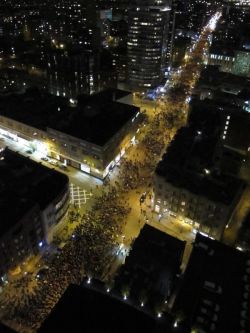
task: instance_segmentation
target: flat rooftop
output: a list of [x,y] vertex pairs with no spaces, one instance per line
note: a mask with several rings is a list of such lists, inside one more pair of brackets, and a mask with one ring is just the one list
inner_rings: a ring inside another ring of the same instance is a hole
[[198,86],[203,85],[207,85],[214,89],[217,89],[221,87],[226,87],[231,88],[229,87],[234,87],[240,90],[244,88],[245,87],[249,87],[249,79],[235,75],[231,73],[223,72],[219,71],[219,70],[218,66],[212,66],[208,65],[206,68],[201,71],[201,73],[200,78],[198,82]]
[[[190,126],[196,127],[196,128],[206,132],[210,137],[213,132],[220,131],[219,136],[222,138],[226,122],[228,120],[226,138],[222,141],[223,145],[238,151],[247,152],[250,145],[250,113],[242,109],[242,107],[237,106],[238,102],[237,99],[238,97],[234,95],[221,92],[216,92],[215,99],[202,101],[195,98],[192,100],[191,107],[191,113],[189,117],[189,122]],[[230,115],[230,119],[226,118]],[[204,154],[207,155],[207,150]],[[216,97],[223,97],[223,99]]]
[[190,127],[183,127],[178,132],[174,140],[162,158],[156,169],[156,174],[162,177],[174,186],[185,189],[199,196],[205,197],[212,201],[221,202],[225,204],[230,204],[233,200],[242,186],[242,181],[232,177],[224,175],[219,175],[213,172],[213,156],[216,145],[218,139],[215,137],[209,137],[203,132]]
[[130,305],[129,302],[123,301],[105,292],[100,292],[96,286],[92,282],[91,287],[79,286],[71,284],[60,299],[51,312],[38,331],[39,333],[58,332],[91,333],[95,332],[112,333],[127,333],[132,330],[134,332],[144,332],[148,333],[159,332],[170,332],[168,324],[160,321],[152,317]]
[[0,165],[0,236],[2,235],[10,229],[35,206],[37,205],[42,209],[45,207],[63,191],[68,182],[68,177],[61,173],[33,161],[6,148],[1,154]]
[[250,259],[244,253],[197,233],[197,235],[194,246],[185,272],[179,288],[173,308],[173,312],[181,312],[191,327],[197,327],[202,328],[204,332],[209,332],[220,333],[225,332],[229,333],[244,332],[249,332],[250,326],[249,320],[244,320],[245,310],[248,302],[248,317],[249,315],[249,293],[246,289],[250,284],[250,275],[246,272],[250,267]]
[[137,114],[139,108],[129,105],[117,102],[115,100],[127,95],[129,93],[118,90],[108,90],[95,95],[87,96],[80,96],[78,105],[74,107],[70,106],[68,100],[64,98],[42,93],[35,89],[26,91],[23,95],[15,94],[8,96],[0,96],[0,114],[7,117],[44,131],[48,128],[54,129],[80,139],[102,146],[110,139],[129,121]]
[[145,306],[149,311],[154,312],[154,306],[158,303],[166,300],[171,293],[176,275],[179,273],[185,246],[185,242],[177,239],[146,224],[141,231],[138,237],[135,241],[129,254],[126,258],[125,263],[121,268],[115,279],[115,287],[122,291],[124,287],[129,286],[129,295],[140,303],[142,295],[145,294],[147,301],[145,302]]
[[222,45],[220,46],[212,44],[212,46],[210,48],[209,53],[212,54],[228,56],[234,57],[235,53],[235,48],[230,45],[231,44],[226,45]]

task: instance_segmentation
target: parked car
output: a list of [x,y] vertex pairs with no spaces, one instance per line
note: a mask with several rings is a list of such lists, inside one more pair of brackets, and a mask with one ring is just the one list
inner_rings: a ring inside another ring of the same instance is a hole
[[53,160],[50,160],[49,162],[51,165],[58,166],[58,162]]
[[29,149],[25,151],[27,154],[33,154],[33,150]]

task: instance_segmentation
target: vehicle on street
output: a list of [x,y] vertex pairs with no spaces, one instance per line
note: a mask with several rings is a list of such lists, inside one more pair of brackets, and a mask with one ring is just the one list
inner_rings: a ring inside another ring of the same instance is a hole
[[53,160],[50,160],[49,162],[51,165],[58,166],[58,162]]

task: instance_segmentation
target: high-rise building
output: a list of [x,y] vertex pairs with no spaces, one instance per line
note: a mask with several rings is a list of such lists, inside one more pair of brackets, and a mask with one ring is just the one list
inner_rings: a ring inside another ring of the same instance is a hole
[[132,0],[128,10],[128,40],[127,44],[128,48],[128,83],[131,89],[136,90],[145,90],[153,88],[159,85],[163,81],[165,69],[168,67],[167,60],[168,39],[171,4],[171,0]]
[[82,0],[82,12],[84,16],[85,25],[83,27],[83,35],[88,36],[88,41],[85,41],[84,44],[89,43],[89,46],[91,50],[98,50],[100,47],[101,34],[100,23],[100,18],[96,0]]
[[98,56],[93,55],[93,52],[85,51],[81,50],[71,50],[67,51],[63,50],[54,50],[48,53],[47,72],[47,83],[48,91],[53,94],[59,96],[74,98],[81,94],[91,94],[98,90],[97,84],[97,80]]

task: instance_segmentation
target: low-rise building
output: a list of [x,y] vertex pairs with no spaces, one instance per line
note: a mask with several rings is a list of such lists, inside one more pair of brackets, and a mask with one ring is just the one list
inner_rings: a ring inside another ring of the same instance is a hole
[[124,154],[129,145],[134,142],[143,118],[138,107],[123,103],[122,99],[131,93],[117,90],[110,90],[91,96],[81,96],[77,101],[40,93],[39,91],[29,91],[24,94],[1,97],[0,134],[18,142],[23,145],[31,148],[60,161],[65,165],[69,165],[98,178],[103,179]]
[[3,281],[5,280],[7,271],[19,264],[28,256],[37,253],[45,244],[50,242],[53,238],[53,227],[58,224],[67,211],[69,203],[69,184],[68,177],[52,169],[50,169],[10,150],[6,149],[1,153],[0,162],[0,248],[0,275]]
[[146,333],[175,332],[173,325],[173,320],[172,316],[166,313],[162,314],[161,318],[149,314],[138,304],[132,301],[122,299],[113,289],[107,289],[107,286],[99,281],[87,279],[81,286],[71,284],[64,293],[49,315],[38,330],[39,333],[56,332],[70,332],[79,333],[83,332],[90,333],[100,331],[104,333],[114,333],[118,332],[125,333],[133,328],[133,331],[142,331]]
[[115,279],[115,286],[120,292],[124,298],[132,299],[152,314],[156,314],[162,311],[164,307],[168,302],[171,294],[175,285],[176,275],[180,273],[180,269],[182,262],[185,246],[185,242],[175,238],[146,224],[141,231],[138,237],[134,242],[131,250]]
[[201,231],[217,239],[220,239],[226,226],[236,207],[244,188],[244,182],[230,176],[221,174],[215,167],[214,154],[218,138],[214,137],[207,137],[208,133],[204,133],[191,127],[187,127],[179,130],[173,142],[157,167],[154,182],[154,188],[153,203],[154,211],[162,217],[166,217],[170,216],[192,225],[194,229]]
[[[194,93],[196,95],[198,95],[201,100],[208,99],[216,99],[217,101],[222,98],[226,101],[227,99],[227,104],[236,104],[240,106],[246,106],[245,101],[249,100],[248,99],[247,92],[249,88],[249,83],[247,78],[240,77],[231,73],[225,72],[220,72],[218,66],[207,66],[201,73],[198,83],[195,88]],[[222,94],[226,94],[224,99]]]
[[228,48],[218,47],[212,46],[209,52],[208,60],[208,64],[211,65],[219,66],[221,72],[231,72],[235,61],[235,53],[233,49]]
[[244,253],[215,240],[212,240],[199,234],[197,234],[193,249],[186,269],[179,286],[173,307],[173,312],[179,314],[179,325],[186,323],[189,328],[189,332],[209,332],[220,333],[224,332],[231,333],[247,333],[250,329],[249,313],[250,305],[250,259]]

